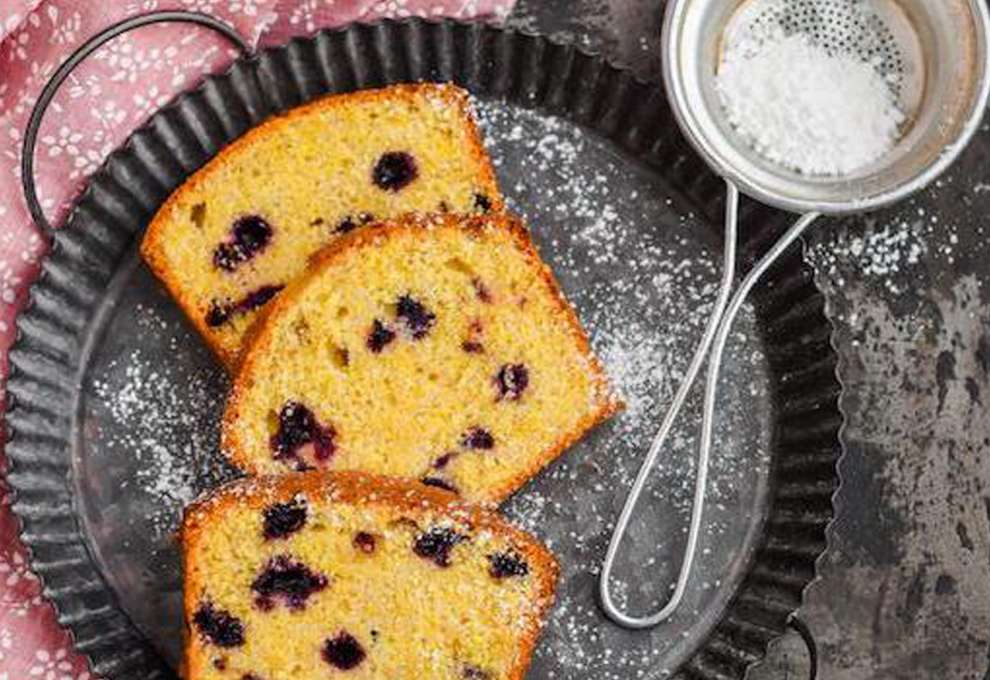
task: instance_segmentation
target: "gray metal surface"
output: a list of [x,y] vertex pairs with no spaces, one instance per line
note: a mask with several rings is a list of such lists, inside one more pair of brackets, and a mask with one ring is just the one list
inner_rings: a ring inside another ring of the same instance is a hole
[[[134,241],[166,194],[222,146],[268,115],[324,93],[418,78],[454,79],[474,92],[510,205],[531,217],[535,239],[591,330],[592,342],[618,376],[630,409],[598,431],[506,505],[506,513],[550,542],[565,564],[560,599],[533,668],[533,677],[595,678],[664,677],[680,666],[679,678],[737,679],[783,629],[813,575],[831,515],[838,442],[837,381],[823,301],[796,249],[783,258],[733,337],[734,352],[725,369],[725,408],[717,425],[720,455],[711,474],[711,505],[700,564],[687,594],[690,605],[671,626],[644,637],[607,626],[594,604],[594,574],[617,501],[613,490],[627,482],[664,395],[657,393],[688,357],[675,343],[691,341],[717,276],[709,262],[718,245],[705,223],[718,221],[721,182],[685,150],[656,90],[599,60],[538,38],[479,26],[409,21],[328,32],[240,62],[158,112],[95,176],[57,240],[19,324],[20,337],[10,356],[8,475],[35,567],[58,611],[101,677],[121,678],[173,677],[151,644],[173,659],[179,634],[177,549],[172,535],[183,503],[229,474],[216,460],[215,427],[225,388],[223,376],[135,255]],[[616,572],[620,588],[640,599],[659,597],[655,582],[637,578],[645,566],[661,575],[672,572],[692,474],[687,433],[658,468],[646,511],[634,520],[630,550]],[[777,237],[784,223],[752,205],[741,216],[745,253],[759,252]]]
[[[847,396],[846,455],[840,470],[844,481],[828,554],[821,564],[822,579],[811,588],[801,613],[820,642],[823,680],[912,679],[937,677],[943,680],[990,678],[990,415],[990,225],[990,133],[985,123],[973,144],[945,178],[907,204],[886,212],[825,227],[811,239],[809,254],[832,309]],[[661,2],[657,0],[523,0],[510,22],[568,36],[628,64],[647,77],[658,75]],[[804,645],[794,635],[773,646],[767,662],[748,673],[752,680],[806,677]]]

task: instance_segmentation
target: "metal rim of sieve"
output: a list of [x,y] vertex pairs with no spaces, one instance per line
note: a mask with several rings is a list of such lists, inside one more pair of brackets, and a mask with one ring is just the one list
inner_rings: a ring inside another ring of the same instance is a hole
[[[954,35],[940,44],[955,45],[965,52],[968,63],[956,71],[957,83],[941,89],[959,96],[952,110],[929,112],[934,117],[925,130],[919,130],[916,119],[893,151],[863,172],[843,177],[826,178],[802,176],[753,157],[757,154],[724,122],[720,104],[705,95],[698,70],[717,63],[718,57],[705,42],[726,31],[730,17],[755,0],[703,0],[674,0],[667,5],[662,38],[662,69],[669,102],[679,125],[691,144],[718,174],[737,185],[744,194],[772,206],[799,213],[810,212],[837,214],[867,211],[890,205],[929,185],[953,163],[978,129],[990,94],[990,63],[987,44],[990,39],[990,13],[982,0],[943,0],[931,6],[924,0],[868,0],[875,5],[906,17],[918,35],[925,35],[929,44],[953,24],[916,25],[923,13],[911,7],[950,7],[934,11],[951,14],[956,26],[965,25],[971,29],[968,35]],[[934,87],[930,83],[923,85],[918,107],[936,107]],[[720,6],[721,22],[698,21],[708,7]],[[927,54],[922,57],[929,62],[955,56]],[[931,139],[941,132],[942,140]]]
[[[719,61],[724,33],[741,8],[766,0],[671,0],[667,7],[662,40],[663,72],[669,101],[675,117],[690,142],[727,185],[724,232],[725,250],[722,281],[700,344],[652,442],[615,525],[599,577],[599,593],[602,610],[616,625],[635,630],[652,628],[666,621],[678,608],[686,592],[700,536],[715,421],[720,367],[734,320],[763,275],[794,244],[821,215],[867,211],[894,203],[927,186],[956,160],[978,129],[990,94],[990,14],[983,0],[900,0],[845,0],[852,8],[884,7],[891,16],[904,17],[896,32],[910,41],[914,37],[926,72],[898,82],[900,101],[918,99],[918,110],[908,111],[910,124],[892,151],[862,170],[843,177],[805,177],[762,158],[725,121],[717,96],[705,96],[698,84],[699,52],[707,53],[709,87]],[[676,420],[706,362],[708,368],[705,381],[694,494],[687,542],[672,594],[660,610],[633,616],[620,608],[612,595],[611,573],[634,510]],[[759,260],[734,289],[740,190],[768,205],[803,214]],[[769,0],[768,5],[809,7],[839,4],[840,0]],[[956,67],[962,83],[944,81],[944,69]],[[910,25],[928,10],[929,26]],[[931,55],[931,45],[937,44],[950,54]],[[689,10],[695,34],[684,32]],[[963,49],[962,65],[952,60],[956,49]],[[970,31],[961,31],[960,20]]]

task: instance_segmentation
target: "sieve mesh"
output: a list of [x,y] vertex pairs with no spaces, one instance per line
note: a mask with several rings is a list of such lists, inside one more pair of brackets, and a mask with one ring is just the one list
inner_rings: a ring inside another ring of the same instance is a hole
[[903,110],[910,111],[917,105],[923,85],[923,77],[918,40],[913,27],[896,3],[889,0],[750,0],[742,5],[725,29],[723,47],[731,49],[749,44],[757,45],[771,36],[800,34],[806,36],[814,43],[835,55],[852,56],[873,65],[879,74],[885,78]]
[[[978,129],[990,92],[990,11],[985,0],[667,0],[663,38],[663,75],[670,103],[690,142],[717,171],[751,197],[794,212],[848,213],[886,206],[927,185],[953,162]],[[856,118],[855,130],[874,131],[872,117],[861,119],[875,107],[863,93],[875,87],[869,76],[883,85],[888,112],[893,104],[901,115],[894,147],[855,169],[845,146],[862,140],[843,137],[849,119]],[[769,159],[753,142],[772,133],[770,141],[787,140],[801,152],[832,148],[843,163],[839,173],[818,174],[812,163],[795,169]],[[804,146],[787,132],[802,132],[812,143]],[[816,61],[823,52],[829,69]],[[738,104],[731,112],[726,102]]]

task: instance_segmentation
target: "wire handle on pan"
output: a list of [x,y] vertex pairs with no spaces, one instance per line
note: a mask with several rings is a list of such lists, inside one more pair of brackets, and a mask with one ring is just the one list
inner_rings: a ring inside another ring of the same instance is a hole
[[[622,627],[638,630],[655,627],[670,617],[679,606],[685,594],[694,562],[701,529],[709,466],[719,374],[723,355],[734,321],[757,282],[774,263],[806,230],[819,217],[819,213],[808,213],[799,218],[794,224],[744,278],[735,294],[730,297],[735,277],[735,263],[737,244],[739,189],[727,179],[724,243],[725,247],[722,279],[714,308],[694,357],[638,473],[612,534],[600,576],[599,589],[602,608],[609,618]],[[610,583],[616,557],[633,512],[676,419],[684,405],[706,359],[709,361],[704,399],[694,496],[688,537],[674,591],[668,601],[658,612],[645,616],[631,616],[620,610],[612,596]]]
[[76,67],[99,47],[116,37],[137,28],[152,24],[169,22],[188,23],[204,26],[221,34],[231,41],[246,56],[252,51],[247,42],[231,27],[217,18],[201,13],[177,10],[153,12],[132,17],[107,27],[89,39],[73,52],[66,61],[62,63],[42,90],[28,120],[22,149],[21,170],[21,180],[25,199],[34,222],[50,241],[54,238],[54,229],[45,216],[38,198],[34,175],[34,152],[43,116],[60,86]]
[[809,660],[809,680],[817,680],[818,672],[818,646],[810,629],[804,621],[794,612],[788,618],[787,625],[799,635],[807,648]]

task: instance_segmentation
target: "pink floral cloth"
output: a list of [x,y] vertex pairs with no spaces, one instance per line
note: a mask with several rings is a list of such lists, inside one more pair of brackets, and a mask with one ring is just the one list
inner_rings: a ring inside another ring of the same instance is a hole
[[[154,10],[177,9],[200,11],[226,20],[255,46],[278,44],[293,36],[351,22],[416,15],[503,19],[516,0],[0,0],[0,384],[7,372],[7,352],[14,336],[14,321],[44,253],[44,243],[30,217],[21,193],[19,165],[24,126],[43,85],[67,55],[95,32],[126,17]],[[144,27],[113,40],[76,69],[55,99],[42,126],[36,156],[38,192],[50,221],[59,225],[85,181],[134,128],[177,93],[192,86],[202,74],[223,68],[237,54],[224,39],[201,27],[175,24]],[[31,574],[5,489],[0,485],[0,680],[92,680],[85,659],[72,652],[70,637],[57,625],[52,608],[42,599],[37,579]]]

